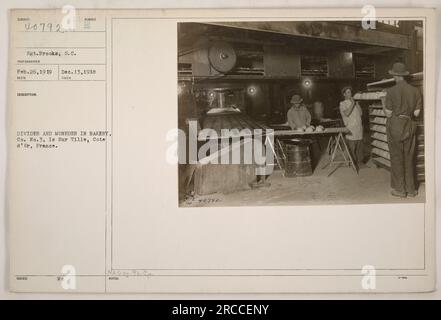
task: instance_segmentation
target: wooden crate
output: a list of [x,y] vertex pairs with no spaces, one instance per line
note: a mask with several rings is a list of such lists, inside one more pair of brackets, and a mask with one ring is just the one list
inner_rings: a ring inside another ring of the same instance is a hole
[[219,192],[224,193],[228,193],[236,191],[250,189],[250,185],[256,178],[254,165],[236,164],[208,164],[204,165],[198,165],[194,174],[194,190],[197,195],[206,195]]

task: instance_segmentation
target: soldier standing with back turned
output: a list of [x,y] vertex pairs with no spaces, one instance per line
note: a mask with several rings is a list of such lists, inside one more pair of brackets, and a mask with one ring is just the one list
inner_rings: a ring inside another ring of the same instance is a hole
[[403,63],[395,63],[389,73],[394,77],[396,84],[392,87],[386,90],[387,94],[383,102],[383,109],[388,119],[386,125],[391,164],[391,185],[392,189],[391,194],[397,197],[414,197],[418,194],[415,185],[415,171],[414,162],[415,140],[416,125],[414,121],[414,117],[418,117],[421,111],[422,105],[421,95],[417,88],[412,86],[403,78],[409,74]]

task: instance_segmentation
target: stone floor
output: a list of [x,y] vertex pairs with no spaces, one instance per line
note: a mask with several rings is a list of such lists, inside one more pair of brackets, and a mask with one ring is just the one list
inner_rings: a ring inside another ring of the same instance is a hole
[[333,170],[331,168],[321,169],[326,162],[326,157],[316,168],[312,176],[288,178],[284,177],[280,170],[276,170],[267,180],[271,185],[267,187],[252,189],[231,193],[218,193],[210,195],[191,197],[179,204],[184,207],[215,206],[255,206],[278,205],[312,205],[335,204],[410,203],[425,202],[425,187],[423,183],[419,187],[419,195],[414,198],[398,198],[390,195],[390,173],[386,169],[378,168],[370,162],[357,173],[351,167],[339,167],[329,178],[327,174]]

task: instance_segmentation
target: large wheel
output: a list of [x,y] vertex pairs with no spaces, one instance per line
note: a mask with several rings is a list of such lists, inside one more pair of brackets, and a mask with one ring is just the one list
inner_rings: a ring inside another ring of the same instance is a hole
[[209,61],[212,67],[216,70],[221,73],[226,73],[230,71],[235,67],[237,59],[236,53],[233,47],[229,43],[220,41],[214,43],[209,47],[208,54]]

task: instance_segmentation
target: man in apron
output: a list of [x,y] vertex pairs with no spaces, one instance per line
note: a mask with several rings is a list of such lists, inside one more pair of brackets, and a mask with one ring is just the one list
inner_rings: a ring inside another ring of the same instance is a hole
[[346,127],[351,132],[346,135],[347,144],[354,162],[358,168],[363,164],[364,155],[363,148],[363,135],[362,114],[362,110],[358,102],[353,99],[352,92],[352,87],[346,86],[341,90],[344,100],[340,102],[339,109],[344,123]]
[[287,119],[288,123],[292,130],[299,129],[305,129],[310,126],[311,120],[311,115],[306,107],[303,103],[302,104],[303,100],[300,95],[294,94],[291,99],[291,107],[288,111],[287,115]]
[[414,158],[416,125],[413,118],[419,116],[422,106],[422,102],[421,95],[418,89],[408,84],[404,77],[410,74],[403,63],[395,63],[389,73],[394,77],[396,84],[392,87],[386,90],[387,94],[383,101],[384,111],[388,119],[386,125],[391,164],[391,185],[392,189],[391,194],[398,197],[414,197],[418,194],[415,185],[415,173]]

